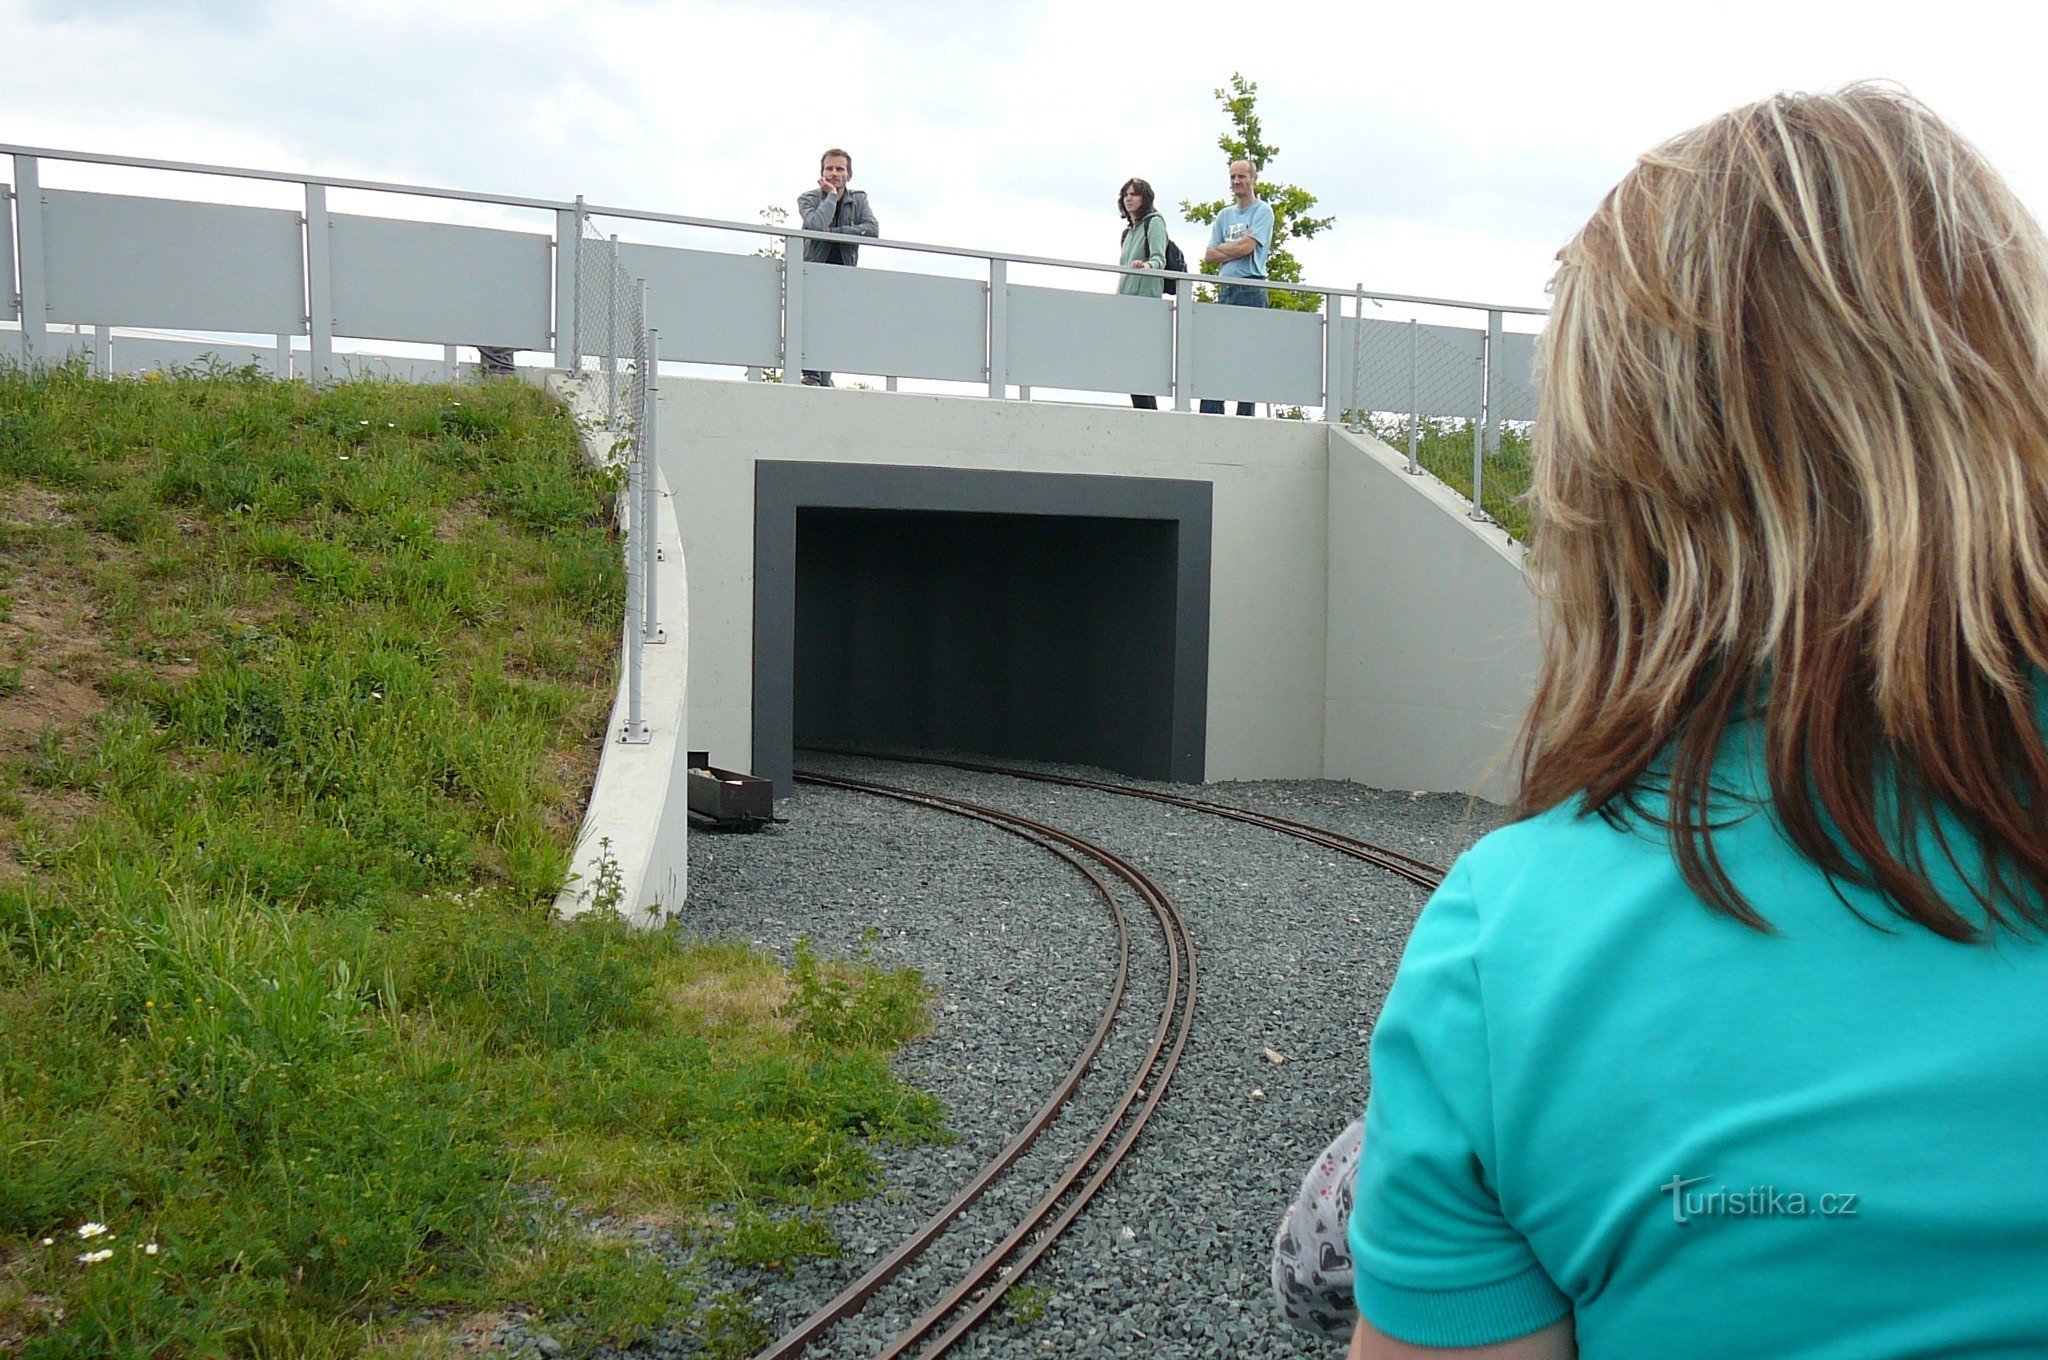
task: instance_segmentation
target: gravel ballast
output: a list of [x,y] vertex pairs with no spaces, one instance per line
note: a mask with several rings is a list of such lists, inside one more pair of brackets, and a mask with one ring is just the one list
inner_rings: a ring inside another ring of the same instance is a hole
[[[1425,893],[1391,875],[1279,833],[1142,800],[925,766],[808,755],[799,766],[985,802],[1102,843],[1147,871],[1187,915],[1201,971],[1195,1030],[1163,1103],[1114,1177],[995,1314],[951,1353],[962,1357],[1330,1355],[1342,1350],[1288,1329],[1271,1303],[1267,1282],[1272,1233],[1309,1162],[1365,1103],[1365,1041]],[[1043,850],[982,824],[853,792],[803,787],[779,808],[787,823],[755,835],[692,834],[689,899],[679,924],[700,937],[747,940],[786,960],[800,936],[821,952],[918,967],[934,990],[931,1033],[906,1048],[895,1063],[904,1080],[939,1097],[958,1140],[944,1145],[876,1148],[885,1188],[830,1215],[846,1255],[773,1272],[698,1260],[709,1285],[736,1290],[778,1334],[836,1293],[951,1197],[1060,1083],[1098,1021],[1116,968],[1111,912],[1078,874]],[[1130,925],[1131,975],[1124,1014],[1065,1115],[909,1272],[806,1352],[816,1357],[869,1357],[930,1304],[964,1265],[996,1243],[1092,1134],[1123,1089],[1158,1021],[1165,979],[1159,929],[1130,892],[1120,891]],[[1498,808],[1455,795],[1411,795],[1327,780],[1154,787],[1286,816],[1362,837],[1444,866],[1501,818]],[[1101,771],[1045,766],[1044,770],[1103,778]]]

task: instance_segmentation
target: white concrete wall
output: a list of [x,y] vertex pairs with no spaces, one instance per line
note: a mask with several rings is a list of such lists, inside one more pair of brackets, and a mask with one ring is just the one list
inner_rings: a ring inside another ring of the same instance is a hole
[[[567,918],[608,906],[636,926],[659,926],[683,907],[688,882],[687,725],[685,698],[691,656],[688,579],[670,487],[665,480],[657,484],[657,536],[663,558],[657,567],[657,599],[666,642],[643,648],[642,699],[649,741],[629,744],[620,740],[628,717],[628,617],[622,629],[618,657],[619,676],[600,764],[574,850],[571,874],[553,904],[557,915]],[[564,398],[578,418],[585,457],[598,464],[612,463],[623,436],[602,426],[602,406],[594,382],[557,375],[548,380],[549,390]]]
[[1327,707],[1324,774],[1387,788],[1471,792],[1502,802],[1511,797],[1513,772],[1509,748],[1533,687],[1536,659],[1533,601],[1522,577],[1522,549],[1496,527],[1470,521],[1468,504],[1431,477],[1406,473],[1405,459],[1378,441],[1333,428],[1330,435]]
[[677,495],[684,551],[690,563],[693,629],[689,719],[693,743],[719,764],[742,769],[751,761],[754,462],[763,459],[1193,479],[1214,483],[1207,778],[1310,777],[1321,770],[1324,700],[1326,427],[1317,424],[1078,406],[669,378],[662,380],[659,426],[662,464]]
[[1503,800],[1511,789],[1507,749],[1531,687],[1535,663],[1533,608],[1521,575],[1521,550],[1496,528],[1469,521],[1464,502],[1427,476],[1411,477],[1387,446],[1315,423],[672,378],[661,382],[661,461],[675,493],[692,594],[689,723],[693,744],[732,769],[751,762],[754,463],[762,459],[1198,479],[1213,483],[1214,511],[1206,778],[1348,778],[1382,787],[1469,792]]

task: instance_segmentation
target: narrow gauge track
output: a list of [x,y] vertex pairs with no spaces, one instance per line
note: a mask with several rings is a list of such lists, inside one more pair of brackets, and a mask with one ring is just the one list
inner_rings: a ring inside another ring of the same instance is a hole
[[819,753],[898,763],[927,765],[1086,789],[1158,802],[1250,824],[1301,839],[1377,867],[1420,887],[1432,890],[1440,884],[1447,870],[1415,857],[1356,837],[1275,814],[1257,812],[1222,803],[1112,782],[1032,771],[999,764],[853,748],[817,747]]
[[859,792],[953,813],[1003,829],[1052,851],[1080,870],[1110,905],[1118,927],[1120,967],[1098,1028],[1061,1085],[1018,1134],[948,1204],[845,1290],[758,1355],[757,1360],[790,1360],[841,1319],[858,1312],[872,1294],[919,1255],[1023,1153],[1071,1096],[1098,1052],[1123,1001],[1128,970],[1129,926],[1107,883],[1080,856],[1094,862],[1128,884],[1151,911],[1164,937],[1168,975],[1160,1019],[1140,1065],[1087,1147],[1003,1240],[972,1266],[948,1292],[878,1354],[875,1360],[896,1360],[924,1341],[919,1360],[941,1355],[969,1331],[1049,1247],[1103,1185],[1131,1148],[1163,1096],[1192,1032],[1198,969],[1187,924],[1177,905],[1143,872],[1111,851],[1066,832],[1011,813],[931,793],[890,787],[864,780],[799,771],[798,783]]

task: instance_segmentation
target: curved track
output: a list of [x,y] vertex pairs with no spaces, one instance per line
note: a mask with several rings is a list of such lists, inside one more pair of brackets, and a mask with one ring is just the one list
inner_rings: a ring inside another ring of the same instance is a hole
[[[1151,911],[1162,932],[1169,972],[1162,1013],[1142,1063],[1084,1151],[1069,1164],[1041,1200],[935,1304],[879,1352],[875,1360],[898,1360],[920,1346],[918,1360],[939,1356],[967,1333],[1050,1246],[1108,1179],[1160,1102],[1189,1038],[1194,1015],[1196,970],[1191,934],[1178,906],[1134,864],[1098,845],[1030,818],[939,794],[838,775],[798,771],[797,783],[863,793],[977,820],[1023,838],[1060,857],[1084,875],[1114,913],[1120,964],[1097,1028],[1057,1090],[954,1198],[854,1283],[759,1354],[756,1360],[791,1360],[838,1321],[859,1312],[869,1298],[925,1250],[1010,1167],[1056,1118],[1092,1066],[1124,1001],[1129,966],[1129,926],[1115,894],[1091,862],[1128,885]],[[1427,890],[1440,884],[1445,870],[1413,856],[1307,822],[1160,790],[982,762],[854,749],[815,748],[823,753],[906,764],[930,765],[1143,799],[1261,827],[1366,863]]]
[[1070,1163],[1040,1201],[934,1305],[883,1350],[877,1360],[894,1360],[926,1341],[920,1357],[939,1356],[978,1322],[1090,1201],[1127,1154],[1164,1094],[1191,1033],[1198,973],[1190,933],[1177,905],[1143,872],[1113,852],[1064,831],[1009,813],[947,797],[842,777],[798,773],[797,782],[858,792],[948,812],[996,826],[1045,847],[1082,871],[1110,905],[1117,919],[1120,959],[1116,982],[1097,1030],[1055,1094],[953,1200],[847,1289],[759,1354],[758,1360],[789,1360],[837,1321],[860,1310],[868,1297],[918,1256],[1015,1161],[1057,1114],[1093,1062],[1124,999],[1128,965],[1128,929],[1123,913],[1102,877],[1084,859],[1123,880],[1151,910],[1164,938],[1168,973],[1160,1018],[1140,1065],[1085,1150]]

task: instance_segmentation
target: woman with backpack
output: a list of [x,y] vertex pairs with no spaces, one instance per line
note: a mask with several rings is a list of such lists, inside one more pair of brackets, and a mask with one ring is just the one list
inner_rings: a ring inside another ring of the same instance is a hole
[[[1169,241],[1163,216],[1156,211],[1154,190],[1145,179],[1133,178],[1125,182],[1119,193],[1118,206],[1126,224],[1121,239],[1121,264],[1130,268],[1156,270],[1164,268]],[[1119,294],[1157,299],[1163,294],[1164,280],[1126,273],[1119,278]],[[1157,399],[1154,395],[1133,394],[1132,401],[1135,408],[1157,410]]]

